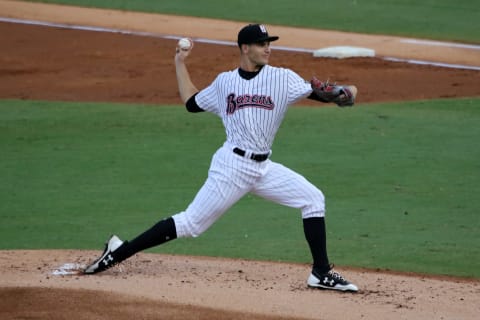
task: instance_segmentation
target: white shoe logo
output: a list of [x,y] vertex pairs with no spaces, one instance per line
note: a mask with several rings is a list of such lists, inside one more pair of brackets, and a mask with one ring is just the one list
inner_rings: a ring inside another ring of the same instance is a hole
[[329,281],[328,282],[328,277],[325,277],[322,282],[325,284],[329,284],[330,286],[334,286],[333,285],[335,282],[333,279]]
[[106,258],[102,260],[102,261],[105,265],[106,267],[110,261],[113,261],[113,257],[109,254]]

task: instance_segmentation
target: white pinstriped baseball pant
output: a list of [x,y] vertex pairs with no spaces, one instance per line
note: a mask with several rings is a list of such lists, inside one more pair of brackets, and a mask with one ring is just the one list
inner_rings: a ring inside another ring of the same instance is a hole
[[186,210],[173,215],[178,238],[183,237],[196,237],[205,231],[224,213],[247,193],[251,193],[280,204],[301,210],[302,218],[321,217],[325,216],[325,203],[323,193],[301,175],[278,163],[268,160],[259,162],[237,155],[232,151],[234,147],[227,142],[213,155],[207,179],[195,197]]

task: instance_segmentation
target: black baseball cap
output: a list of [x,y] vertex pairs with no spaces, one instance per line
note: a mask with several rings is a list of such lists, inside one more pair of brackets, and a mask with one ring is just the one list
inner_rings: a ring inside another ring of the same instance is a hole
[[237,42],[239,47],[243,44],[250,44],[255,43],[266,42],[264,41],[270,42],[278,40],[280,38],[277,36],[269,36],[269,35],[265,26],[261,24],[249,24],[241,29],[238,34],[238,38]]

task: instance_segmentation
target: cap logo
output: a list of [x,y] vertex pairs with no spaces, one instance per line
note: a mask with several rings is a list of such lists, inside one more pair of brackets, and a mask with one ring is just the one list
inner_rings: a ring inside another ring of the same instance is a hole
[[263,25],[259,25],[259,27],[262,33],[267,33],[266,27]]

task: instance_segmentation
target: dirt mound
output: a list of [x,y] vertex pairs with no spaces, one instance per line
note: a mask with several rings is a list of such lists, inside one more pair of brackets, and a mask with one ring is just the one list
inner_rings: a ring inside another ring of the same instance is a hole
[[28,250],[24,251],[0,251],[0,319],[32,318],[55,319],[172,319],[277,319],[285,318],[330,319],[475,319],[480,309],[480,282],[472,280],[407,275],[339,268],[344,275],[360,286],[360,292],[355,294],[308,289],[305,282],[311,266],[300,264],[264,262],[219,258],[180,256],[140,253],[117,267],[97,275],[64,274],[72,264],[76,268],[86,264],[101,252],[56,250]]
[[[97,319],[106,320],[127,320],[136,319],[151,320],[158,319],[181,320],[206,319],[226,319],[239,320],[243,319],[260,320],[279,319],[278,317],[216,309],[197,306],[168,303],[152,299],[142,298],[136,296],[109,292],[101,293],[95,290],[75,289],[67,289],[36,287],[14,287],[10,288],[0,288],[0,310],[0,314],[4,320],[17,319],[37,319],[60,320],[64,319],[91,320]],[[289,317],[283,319],[293,319]]]

